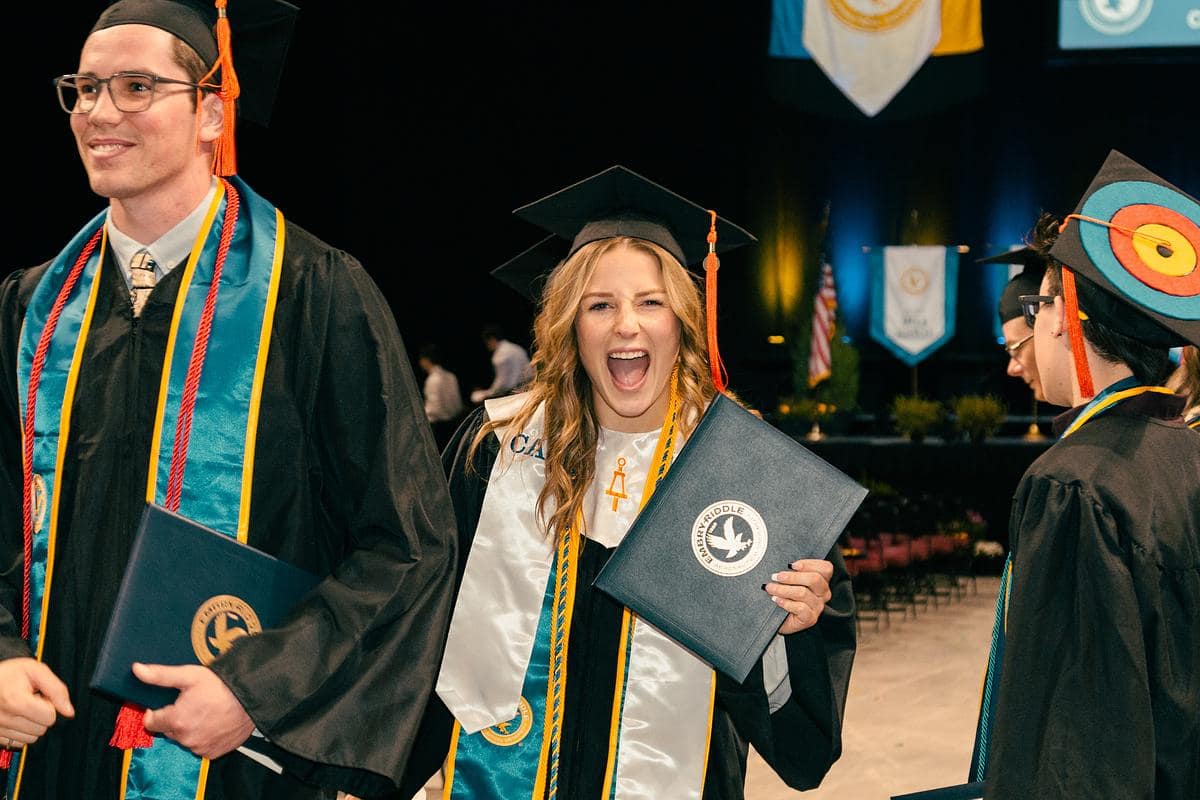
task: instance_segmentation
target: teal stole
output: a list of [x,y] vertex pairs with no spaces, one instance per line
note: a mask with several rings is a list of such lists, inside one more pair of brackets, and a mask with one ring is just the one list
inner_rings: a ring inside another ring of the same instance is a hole
[[578,525],[563,533],[547,585],[542,611],[516,717],[511,720],[472,734],[467,734],[456,720],[446,764],[444,797],[459,800],[492,800],[496,798],[529,798],[539,800],[544,796],[556,797],[558,753],[567,658],[567,645],[573,609],[576,565],[581,546]]
[[[146,498],[244,542],[247,535],[258,415],[284,247],[283,215],[236,178],[221,181],[185,266],[176,302],[163,367],[155,429],[151,449]],[[91,221],[52,262],[32,295],[23,325],[18,356],[18,382],[23,428],[27,606],[23,630],[34,656],[41,660],[51,594],[59,508],[55,488],[66,454],[75,387],[95,306],[106,243],[103,212]],[[164,737],[154,737],[152,746],[124,751],[121,796],[126,800],[199,800],[204,794],[209,763]],[[15,755],[9,774],[8,797],[19,800],[23,751]]]
[[[993,632],[984,682],[980,711],[968,781],[984,781],[986,777],[992,730],[996,713],[999,686],[1005,646],[1007,620],[1012,586],[1013,552],[1011,547],[1003,569],[1000,591],[997,598]],[[1171,393],[1166,388],[1141,385],[1131,376],[1114,383],[1095,396],[1061,435],[1060,440],[1072,434],[1089,421],[1106,412],[1122,401],[1147,392]]]

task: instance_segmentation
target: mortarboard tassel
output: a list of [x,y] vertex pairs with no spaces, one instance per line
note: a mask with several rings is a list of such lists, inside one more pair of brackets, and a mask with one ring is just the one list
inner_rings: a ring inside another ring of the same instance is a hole
[[11,765],[13,751],[5,749],[7,750],[0,751],[0,769],[7,770]]
[[1089,399],[1095,396],[1093,383],[1086,355],[1081,323],[1083,316],[1079,310],[1074,271],[1064,265],[1061,271],[1068,331],[1071,338],[1072,353],[1076,368],[1077,380],[1082,398]]
[[715,249],[717,238],[716,225],[717,215],[715,211],[709,210],[711,218],[710,229],[707,235],[708,252],[703,261],[706,278],[706,310],[708,355],[714,384],[718,392],[724,392],[727,385],[727,374],[719,352],[717,332],[717,271],[720,265]]
[[218,47],[218,58],[212,69],[201,83],[210,78],[219,68],[221,75],[220,95],[224,108],[224,123],[222,133],[215,145],[213,159],[213,174],[222,177],[233,175],[237,172],[235,135],[236,125],[236,102],[240,94],[240,86],[233,62],[230,26],[226,12],[227,0],[215,0],[215,6],[219,12],[215,30]]
[[[1089,399],[1095,395],[1093,382],[1087,360],[1082,331],[1081,320],[1085,318],[1079,310],[1074,271],[1063,263],[1061,271],[1067,327],[1071,340],[1073,359],[1076,367],[1077,379],[1082,398]],[[1103,225],[1135,235],[1134,231],[1107,223],[1101,220],[1077,214],[1069,214],[1059,226],[1059,233],[1064,232],[1071,218]]]
[[144,726],[145,709],[131,704],[126,703],[121,706],[109,745],[118,749],[125,750],[136,748],[146,748],[152,746],[153,738]]

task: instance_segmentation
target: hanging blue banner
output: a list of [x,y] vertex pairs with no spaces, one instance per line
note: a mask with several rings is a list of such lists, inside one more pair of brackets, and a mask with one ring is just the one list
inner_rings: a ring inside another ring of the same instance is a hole
[[877,249],[871,253],[872,295],[871,336],[909,366],[915,366],[954,336],[957,287],[958,253],[953,249],[942,246],[895,246]]

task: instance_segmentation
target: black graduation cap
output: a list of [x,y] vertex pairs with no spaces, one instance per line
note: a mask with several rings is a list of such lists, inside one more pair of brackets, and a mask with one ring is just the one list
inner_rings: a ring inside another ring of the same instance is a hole
[[1112,150],[1049,252],[1083,279],[1077,282],[1080,310],[1117,331],[1153,346],[1172,347],[1188,342],[1200,345],[1200,202],[1117,151]]
[[[264,126],[268,124],[298,8],[282,0],[231,0],[227,7],[234,64],[241,88],[239,109],[241,116]],[[191,46],[210,68],[218,59],[218,47],[214,29],[219,14],[213,3],[202,0],[116,0],[103,12],[91,32],[126,24],[142,24],[166,30]]]
[[[708,251],[707,235],[711,224],[711,214],[703,207],[620,165],[614,166],[516,210],[514,214],[543,228],[571,245],[555,262],[543,262],[547,272],[589,242],[621,236],[643,239],[662,246],[685,266],[700,265]],[[718,254],[757,240],[748,231],[718,216],[716,249]],[[497,278],[510,285],[527,282],[527,276],[514,276],[511,283],[505,272],[523,270],[532,276],[536,261],[534,251],[549,240],[539,244],[492,272]],[[548,247],[539,252],[548,258],[551,253]]]
[[491,275],[533,303],[537,303],[542,293],[548,274],[566,258],[568,250],[567,242],[554,235],[550,235],[526,250],[492,270]]
[[1031,247],[1026,246],[976,260],[976,264],[1009,264],[1022,265],[1023,269],[1009,279],[1004,288],[998,306],[998,314],[1002,324],[1014,319],[1023,318],[1023,309],[1018,299],[1020,295],[1038,294],[1045,271],[1046,263],[1044,257]]

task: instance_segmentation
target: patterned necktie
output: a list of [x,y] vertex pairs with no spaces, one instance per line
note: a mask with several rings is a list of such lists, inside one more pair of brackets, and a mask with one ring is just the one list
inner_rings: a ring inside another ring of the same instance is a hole
[[155,268],[157,263],[152,259],[148,250],[142,249],[133,255],[130,264],[130,278],[131,288],[130,295],[134,317],[140,316],[146,302],[156,282]]

